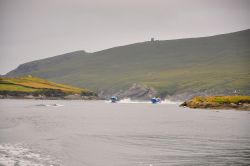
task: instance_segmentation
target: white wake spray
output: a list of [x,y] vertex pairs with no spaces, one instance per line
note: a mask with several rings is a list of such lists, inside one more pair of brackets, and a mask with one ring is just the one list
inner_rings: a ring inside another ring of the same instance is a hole
[[144,103],[145,104],[151,104],[151,101],[144,101],[132,100],[129,98],[125,98],[127,99],[123,99],[119,101],[119,103],[123,103],[132,104]]
[[[151,104],[153,103],[149,100],[147,101],[145,100],[146,101],[138,100],[131,100],[130,98],[126,98],[121,100],[120,100],[116,103],[129,104]],[[173,101],[165,99],[166,100],[163,100],[159,103],[156,104],[180,104],[183,102],[177,101]],[[106,100],[108,101],[104,101],[107,103],[111,103],[111,100]]]
[[173,101],[166,99],[162,101],[161,100],[161,104],[178,104],[178,105],[182,103],[181,101]]

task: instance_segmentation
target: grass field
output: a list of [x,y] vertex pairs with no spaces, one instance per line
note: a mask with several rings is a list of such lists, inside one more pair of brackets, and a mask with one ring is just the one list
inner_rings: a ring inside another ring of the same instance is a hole
[[20,77],[14,78],[0,78],[0,91],[9,91],[28,92],[33,92],[38,91],[44,89],[49,89],[60,90],[63,92],[70,94],[78,94],[86,92],[89,92],[89,90],[81,88],[77,88],[75,87],[62,84],[55,83],[50,81],[29,75],[29,76]]
[[250,111],[250,96],[205,96],[207,97],[201,96],[197,96],[181,104],[181,106],[186,106],[192,108],[201,108],[218,109],[233,109]]
[[246,103],[250,103],[250,96],[210,96],[206,97],[202,96],[197,96],[199,97],[195,97],[190,101],[195,104],[196,103],[211,103],[226,104],[235,103],[233,104]]

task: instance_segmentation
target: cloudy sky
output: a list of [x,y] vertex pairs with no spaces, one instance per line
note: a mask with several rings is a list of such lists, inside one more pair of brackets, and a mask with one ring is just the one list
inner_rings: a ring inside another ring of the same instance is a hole
[[116,46],[149,40],[152,37],[163,40],[182,38],[208,36],[213,35],[232,32],[250,28],[250,0],[0,0],[0,74],[4,74],[9,71],[17,67],[19,64],[34,60],[40,59],[65,53],[78,50],[85,50],[88,52],[92,52]]

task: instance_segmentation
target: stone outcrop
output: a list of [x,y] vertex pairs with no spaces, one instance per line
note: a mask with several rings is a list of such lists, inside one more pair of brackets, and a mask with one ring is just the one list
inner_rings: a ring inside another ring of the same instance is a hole
[[121,99],[124,98],[129,98],[133,100],[149,100],[151,98],[156,96],[157,95],[157,91],[153,88],[145,86],[140,84],[134,83],[129,88],[122,90],[111,92],[113,91],[102,91],[98,93],[98,96],[105,99],[109,99],[112,96],[116,96]]

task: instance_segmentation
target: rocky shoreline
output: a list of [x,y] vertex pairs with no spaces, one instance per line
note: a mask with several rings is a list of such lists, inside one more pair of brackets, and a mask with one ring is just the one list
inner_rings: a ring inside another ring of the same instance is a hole
[[27,99],[44,100],[99,100],[101,99],[96,96],[88,96],[72,95],[68,95],[64,97],[56,97],[40,96],[34,96],[30,95],[26,96],[15,96],[5,95],[7,96],[0,95],[0,99]]
[[96,100],[101,99],[95,93],[91,93],[83,95],[84,94],[73,94],[59,93],[55,93],[53,90],[53,93],[40,93],[42,94],[36,93],[18,92],[12,92],[0,91],[0,99],[32,99],[49,100]]

